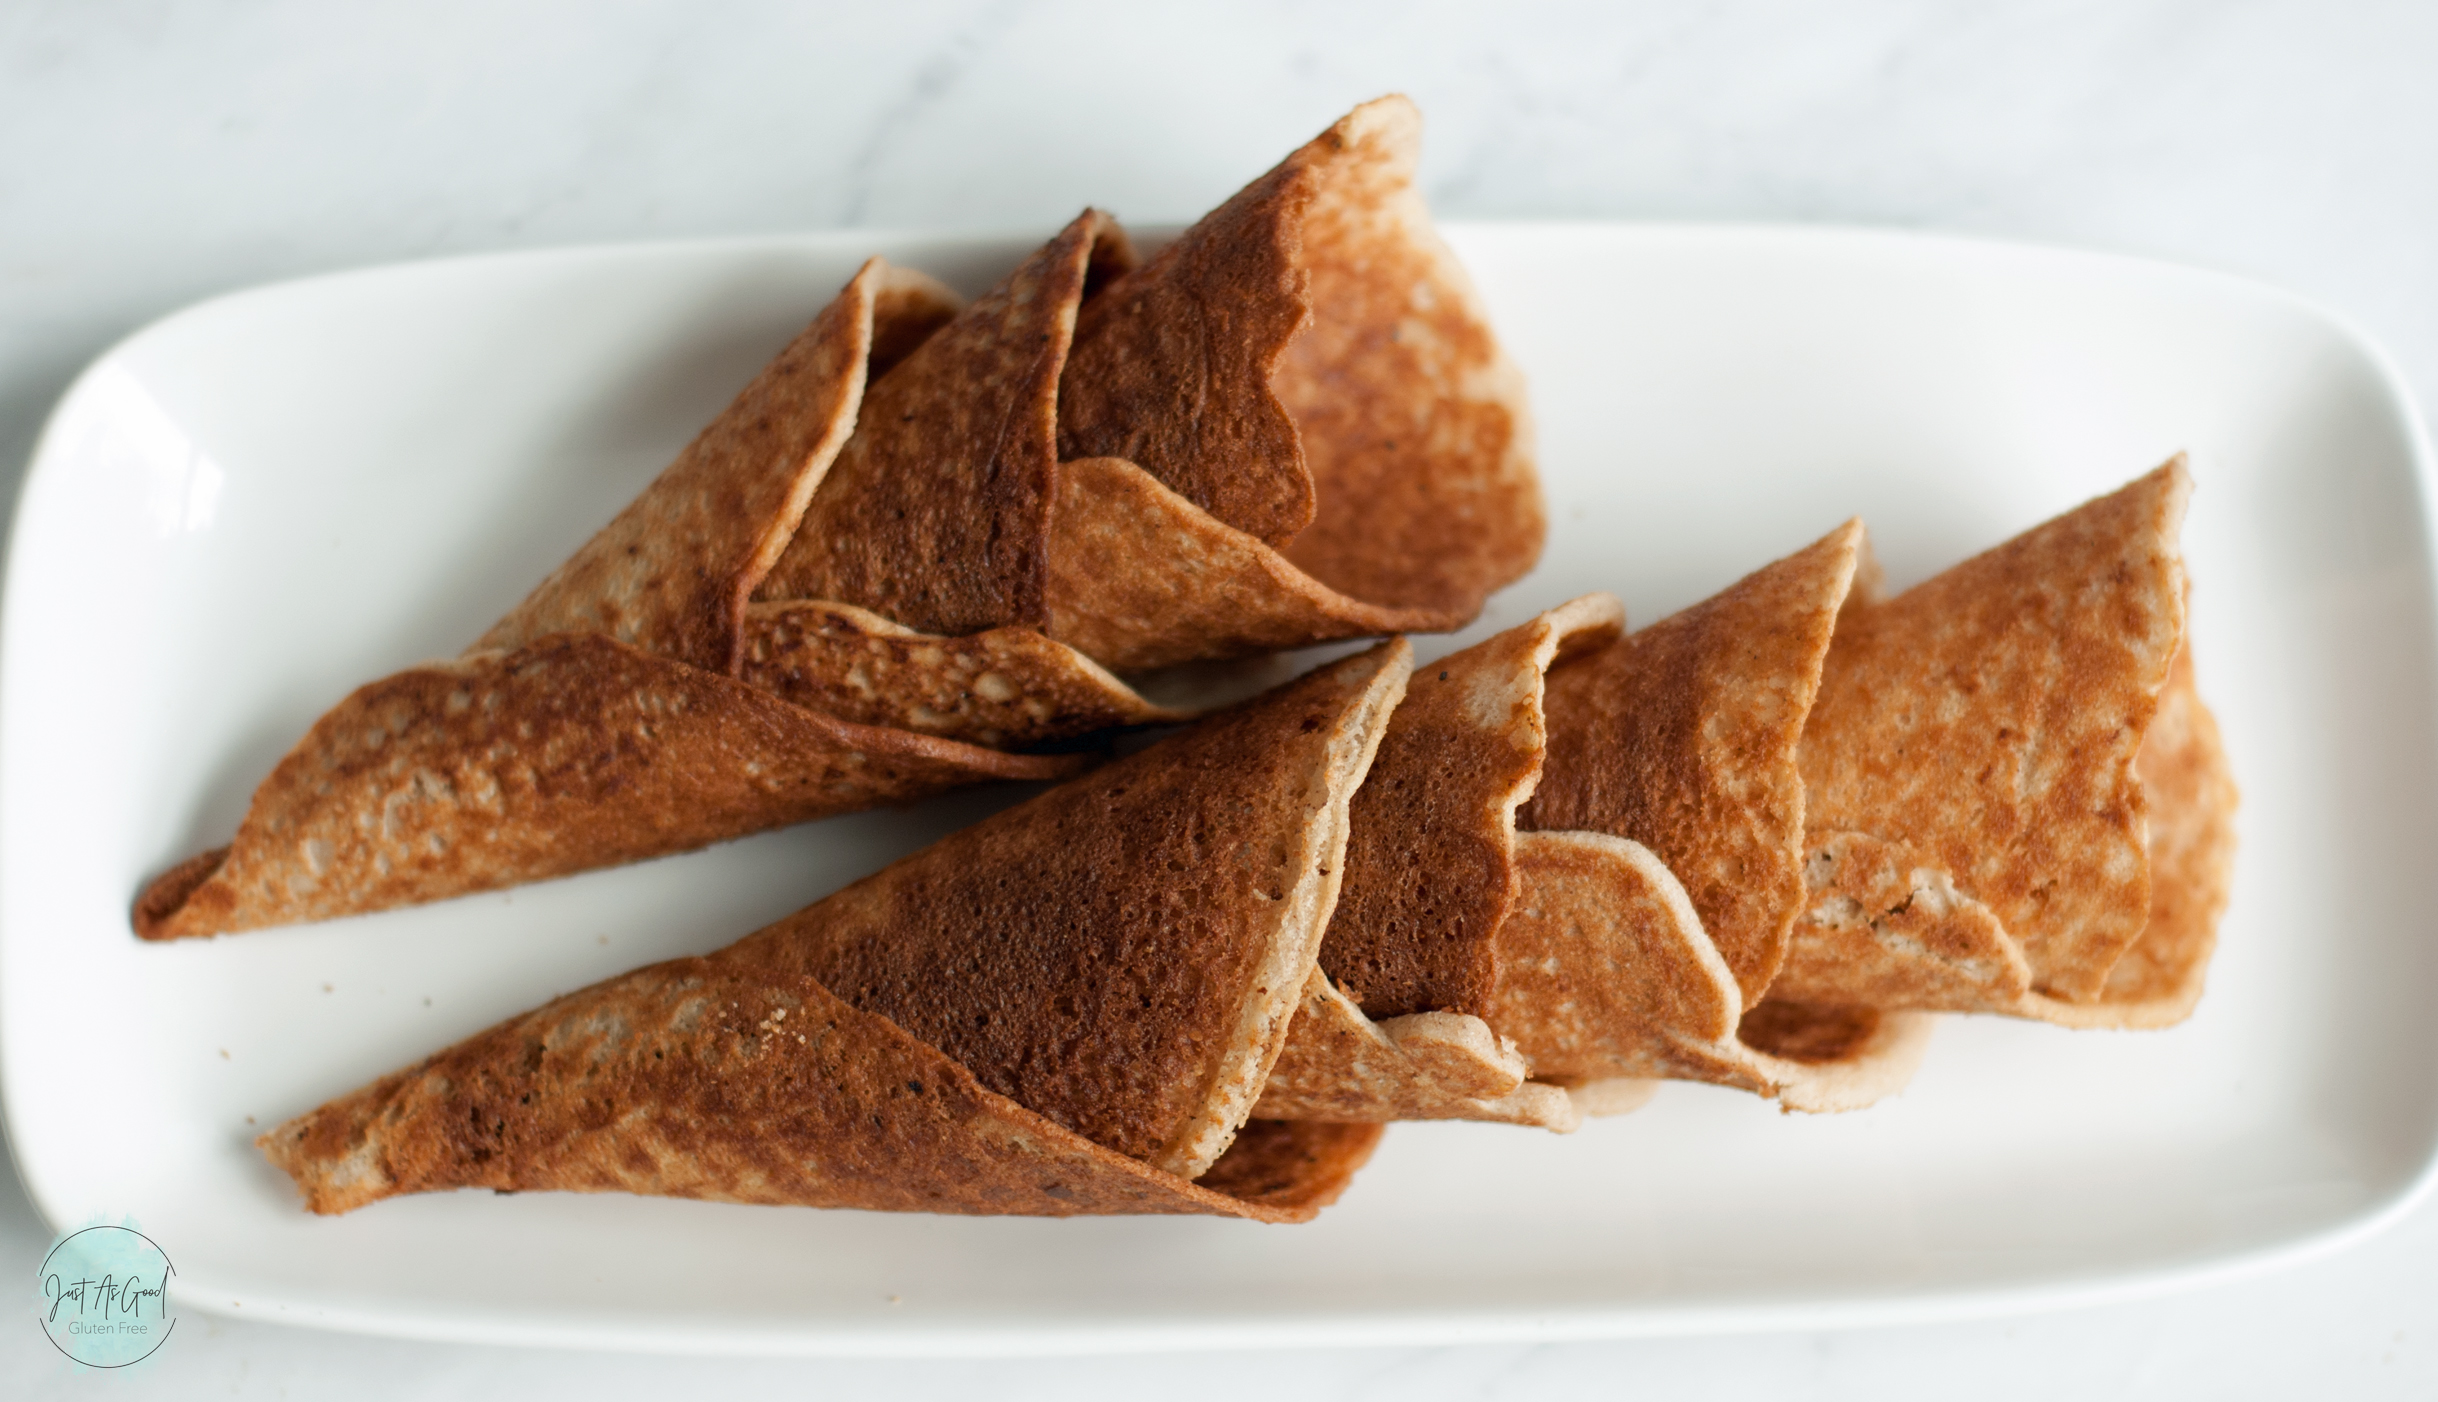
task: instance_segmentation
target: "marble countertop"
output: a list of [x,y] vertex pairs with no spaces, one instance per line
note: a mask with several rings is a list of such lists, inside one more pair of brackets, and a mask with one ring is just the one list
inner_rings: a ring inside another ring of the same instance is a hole
[[[1430,116],[1427,191],[1444,216],[1833,221],[1943,230],[2144,253],[2271,280],[2334,308],[2389,348],[2424,406],[2438,394],[2438,10],[2411,0],[1939,4],[1914,1],[1594,4],[1068,4],[957,0],[844,7],[768,3],[186,3],[98,5],[33,1],[0,8],[0,458],[12,490],[47,410],[82,365],[125,333],[189,301],[266,280],[397,259],[572,243],[839,227],[1051,228],[1089,200],[1140,224],[1190,218],[1362,97],[1404,89]],[[1616,1395],[1925,1398],[2124,1397],[2430,1396],[2438,1384],[2438,1201],[2366,1244],[2250,1282],[2054,1315],[1851,1332],[1526,1346],[924,1363],[631,1358],[354,1338],[192,1316],[155,1361],[108,1384],[121,1396],[644,1396],[709,1387],[1020,1397],[1103,1393],[1284,1397]],[[93,1388],[28,1328],[0,1332],[0,1393],[69,1396]],[[50,1236],[12,1175],[0,1170],[0,1261],[32,1265]]]

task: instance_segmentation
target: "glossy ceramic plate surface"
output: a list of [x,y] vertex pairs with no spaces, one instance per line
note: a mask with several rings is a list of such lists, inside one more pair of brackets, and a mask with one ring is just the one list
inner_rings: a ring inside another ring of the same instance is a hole
[[1831,1324],[2063,1304],[2258,1268],[2369,1231],[2411,1197],[2438,1146],[2437,691],[2423,433],[2379,353],[2333,318],[2285,295],[2222,277],[2109,257],[1846,231],[1511,224],[1451,230],[1532,385],[1552,527],[1544,561],[1466,636],[1480,636],[1584,590],[1612,589],[1647,623],[1861,513],[1900,586],[2188,450],[2199,485],[2188,527],[2198,665],[2245,793],[2239,875],[2209,993],[2191,1022],[2167,1033],[2083,1034],[1992,1019],[1948,1019],[1912,1087],[1866,1114],[1805,1119],[1741,1094],[1685,1084],[1570,1137],[1475,1124],[1397,1126],[1342,1203],[1305,1228],[1193,1220],[967,1220],[561,1195],[438,1194],[316,1220],[250,1146],[257,1131],[552,995],[654,959],[718,947],[1008,800],[994,793],[803,827],[688,856],[419,910],[166,947],[137,943],[126,910],[145,878],[230,833],[255,782],[320,711],[362,681],[463,646],[620,506],[873,251],[979,291],[1031,240],[841,234],[488,257],[326,277],[217,299],[156,324],[97,361],[62,402],[40,445],[14,526],[0,663],[0,1090],[23,1179],[54,1224],[130,1214],[173,1255],[180,1307],[408,1335],[664,1349],[930,1352],[1552,1336]]

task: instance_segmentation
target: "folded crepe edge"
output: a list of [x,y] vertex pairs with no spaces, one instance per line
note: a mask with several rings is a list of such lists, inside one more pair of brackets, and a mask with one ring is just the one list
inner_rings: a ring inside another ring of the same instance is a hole
[[[1569,935],[1609,940],[1625,966],[1676,974],[1660,1002],[1604,1019],[1577,1018],[1563,1060],[1548,1053],[1542,1034],[1517,1036],[1537,1075],[1584,1097],[1586,1107],[1643,1093],[1608,1083],[1695,1079],[1776,1099],[1788,1110],[1838,1112],[1863,1108],[1902,1089],[1921,1062],[1934,1019],[1927,1015],[1877,1013],[1875,1029],[1836,1056],[1812,1060],[1773,1055],[1745,1043],[1738,1034],[1746,1015],[1742,987],[1703,924],[1682,884],[1653,851],[1630,840],[1588,830],[1520,833],[1516,847],[1527,893],[1504,931],[1515,935],[1502,950],[1502,972],[1512,959],[1520,980],[1531,963],[1568,948]],[[1569,933],[1537,945],[1524,943],[1538,927],[1565,921]],[[1569,866],[1590,873],[1589,883],[1551,878]],[[1588,907],[1569,898],[1596,884],[1601,899]],[[1507,985],[1510,1000],[1534,996],[1521,982]],[[1647,977],[1627,993],[1651,991],[1657,984]]]
[[1091,657],[1036,630],[1013,625],[960,636],[923,633],[870,611],[833,600],[755,601],[747,606],[739,678],[803,707],[858,723],[889,727],[1006,750],[1051,742],[1118,727],[1177,723],[1193,718],[1194,710],[1154,704]]
[[1153,1156],[1152,1163],[1189,1179],[1200,1177],[1220,1156],[1248,1119],[1286,1043],[1306,981],[1316,967],[1323,938],[1342,886],[1353,797],[1369,769],[1408,682],[1412,664],[1412,645],[1400,636],[1371,649],[1377,665],[1334,740],[1332,773],[1323,778],[1329,792],[1318,823],[1308,827],[1300,877],[1282,904],[1282,923],[1254,977],[1256,995],[1244,1003],[1228,1052],[1214,1065],[1202,1112]]
[[[1277,1223],[1306,1221],[1339,1196],[1378,1142],[1377,1125],[1258,1126],[1245,1138],[1245,1154],[1213,1170],[1219,1188],[1201,1186],[1110,1150],[978,1084],[965,1068],[880,1015],[856,1011],[810,977],[742,979],[691,957],[637,969],[513,1017],[257,1136],[256,1148],[295,1185],[311,1213],[339,1215],[391,1196],[464,1188],[499,1191],[623,1191],[741,1203],[1051,1216],[1117,1212],[1198,1213]],[[505,1117],[511,1100],[521,1112],[540,1094],[562,1114],[534,1135]],[[774,1112],[798,1117],[778,1144],[739,1142],[767,1124],[734,1123]],[[582,1077],[575,1103],[550,1078]],[[781,1092],[755,1103],[757,1079]]]
[[792,539],[815,492],[856,427],[866,385],[951,317],[963,299],[927,275],[870,257],[806,328],[774,357],[652,482],[467,650],[511,650],[560,631],[604,631],[635,646],[715,672],[735,671],[746,601]]
[[[1053,477],[1048,589],[1049,635],[1117,672],[1139,672],[1183,662],[1227,659],[1362,637],[1451,631],[1473,616],[1459,611],[1396,608],[1364,602],[1330,589],[1291,564],[1284,554],[1212,516],[1129,460],[1087,457],[1060,463]],[[1166,568],[1129,568],[1146,561],[1165,562]]]
[[[512,652],[479,652],[395,674],[360,687],[320,717],[258,785],[233,843],[182,861],[143,886],[132,905],[131,920],[140,939],[153,940],[206,936],[421,904],[696,848],[786,823],[769,814],[796,811],[797,801],[770,795],[764,813],[739,815],[692,838],[592,861],[504,867],[505,875],[473,874],[451,889],[399,898],[313,897],[341,859],[359,861],[354,880],[378,886],[394,879],[380,843],[409,835],[424,805],[439,801],[436,859],[455,852],[450,816],[485,809],[471,785],[488,780],[495,795],[505,792],[492,741],[479,733],[451,735],[448,725],[491,723],[488,708],[473,700],[473,685],[508,689],[530,675],[567,678],[552,687],[559,701],[578,695],[571,683],[589,682],[657,717],[627,686],[647,683],[705,699],[702,726],[779,727],[799,746],[818,737],[832,754],[926,768],[955,778],[809,808],[799,821],[909,799],[966,781],[1053,779],[1076,773],[1090,757],[1016,755],[904,731],[855,724],[788,704],[735,680],[623,644],[603,633],[553,634]],[[243,914],[248,899],[225,879],[231,859],[245,855],[270,873],[293,868],[310,876],[303,893],[288,879],[290,917],[256,921]],[[615,780],[625,757],[615,746],[576,755],[592,787]],[[642,720],[640,738],[625,734],[630,717],[618,717],[619,743],[677,744],[685,729],[662,718]],[[734,781],[751,782],[716,735],[694,741],[712,747],[689,757]],[[330,822],[372,850],[359,854],[322,841],[317,871],[313,823]],[[682,775],[685,767],[664,752],[631,761]],[[360,783],[333,796],[349,756],[355,757]],[[626,789],[593,797],[593,810],[606,812]],[[424,731],[435,731],[437,749],[408,751]],[[447,887],[458,878],[430,878]]]
[[[1581,1120],[1573,1101],[1558,1088],[1528,1083],[1529,1068],[1512,1043],[1476,1012],[1434,1006],[1374,1020],[1332,977],[1326,962],[1330,946],[1324,933],[1323,962],[1310,976],[1278,1070],[1274,1072],[1254,1113],[1266,1118],[1331,1120],[1470,1119],[1522,1124],[1569,1133]],[[1529,751],[1529,765],[1488,794],[1492,833],[1507,872],[1512,872],[1516,811],[1538,781],[1547,738],[1539,703],[1542,678],[1556,657],[1614,638],[1624,627],[1624,607],[1614,595],[1599,591],[1572,599],[1489,639],[1423,667],[1448,681],[1450,668],[1462,670],[1452,690],[1425,698],[1433,718],[1457,717],[1516,750]],[[1366,804],[1358,792],[1356,822],[1417,821],[1412,811]],[[1501,903],[1478,936],[1494,962]],[[1418,716],[1411,694],[1388,727]],[[1377,870],[1366,875],[1373,882],[1392,878]],[[1404,912],[1371,912],[1385,920]]]

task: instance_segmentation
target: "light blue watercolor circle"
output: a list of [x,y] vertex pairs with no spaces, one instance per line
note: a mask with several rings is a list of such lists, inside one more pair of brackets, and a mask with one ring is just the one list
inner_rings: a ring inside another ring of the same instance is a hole
[[164,1343],[176,1324],[168,1286],[176,1273],[164,1250],[131,1225],[98,1224],[67,1233],[55,1242],[36,1272],[37,1316],[48,1338],[66,1357],[91,1368],[118,1368],[142,1361]]

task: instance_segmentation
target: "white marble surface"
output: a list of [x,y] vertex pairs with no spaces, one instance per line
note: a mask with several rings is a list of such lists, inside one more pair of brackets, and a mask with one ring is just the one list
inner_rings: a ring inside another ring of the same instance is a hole
[[[2336,307],[2392,350],[2426,406],[2438,381],[2438,9],[2409,0],[2352,3],[1811,4],[1419,5],[916,3],[830,7],[768,3],[75,3],[0,5],[0,457],[11,488],[47,409],[80,365],[125,332],[202,295],[312,271],[471,250],[849,225],[1047,228],[1090,201],[1141,223],[1192,216],[1354,101],[1396,87],[1417,96],[1432,120],[1425,181],[1447,215],[1832,220],[1925,227],[2128,250],[2216,266],[2280,283]],[[2065,1315],[1853,1333],[1486,1348],[998,1362],[770,1362],[573,1355],[347,1338],[188,1316],[169,1348],[135,1374],[76,1378],[29,1326],[0,1330],[0,1394],[24,1395],[500,1397],[566,1392],[609,1398],[717,1388],[1025,1397],[1113,1392],[1238,1396],[1248,1383],[1281,1397],[1652,1395],[1786,1398],[2427,1396],[2438,1390],[2438,1204],[2427,1204],[2377,1241],[2250,1283]],[[10,1176],[0,1184],[0,1267],[30,1269],[49,1235]]]

